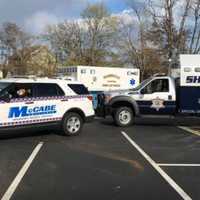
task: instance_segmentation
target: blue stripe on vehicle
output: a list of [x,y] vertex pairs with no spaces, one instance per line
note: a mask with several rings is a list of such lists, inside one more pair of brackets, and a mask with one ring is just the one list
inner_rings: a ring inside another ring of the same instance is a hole
[[0,100],[0,104],[9,103],[17,103],[21,102],[36,101],[40,101],[55,100],[61,100],[76,99],[81,99],[86,98],[90,95],[77,95],[73,96],[61,96],[47,97],[43,97],[27,98],[19,98],[13,99],[9,102],[7,102]]
[[148,101],[137,101],[138,105],[139,105],[140,113],[143,114],[174,114],[176,109],[176,102],[174,101],[164,101],[164,106],[166,107],[162,108],[159,108],[159,110],[155,110],[157,109],[151,107],[152,105],[152,100]]
[[45,119],[29,120],[12,122],[2,123],[0,123],[0,127],[6,127],[15,126],[26,125],[37,124],[47,122],[54,122],[59,121],[63,118],[45,118]]

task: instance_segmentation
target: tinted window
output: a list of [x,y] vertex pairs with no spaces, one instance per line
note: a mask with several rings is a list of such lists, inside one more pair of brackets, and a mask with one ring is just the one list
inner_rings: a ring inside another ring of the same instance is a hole
[[195,72],[200,72],[200,68],[198,66],[196,69],[195,67]]
[[184,72],[191,72],[191,68],[187,67],[185,67],[184,70]]
[[10,85],[10,83],[2,82],[0,82],[0,91],[1,91]]
[[10,98],[13,98],[11,99],[16,98],[14,99],[23,98],[31,98],[33,96],[32,89],[32,84],[26,83],[15,83],[13,84],[12,84],[7,88],[3,91],[8,94],[9,94]]
[[90,74],[94,75],[95,74],[95,70],[90,70]]
[[34,84],[35,94],[36,97],[47,97],[60,96],[64,96],[64,93],[60,87],[56,84],[50,84],[42,83],[40,84]]
[[140,89],[144,87],[142,86],[144,86],[152,79],[147,79],[145,80],[140,84],[136,87],[130,90],[134,90],[135,91]]
[[169,83],[168,79],[157,79],[153,81],[146,86],[142,91],[143,94],[151,94],[157,92],[169,92]]
[[82,69],[81,72],[81,74],[85,74],[86,73],[86,69]]
[[80,84],[68,84],[68,85],[76,94],[81,95],[85,95],[89,94],[89,91],[88,90],[84,85]]

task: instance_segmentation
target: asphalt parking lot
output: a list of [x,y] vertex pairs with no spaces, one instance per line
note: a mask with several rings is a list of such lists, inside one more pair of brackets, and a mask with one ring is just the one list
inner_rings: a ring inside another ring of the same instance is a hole
[[[152,123],[148,120],[137,121],[135,126],[127,128],[119,128],[114,126],[111,120],[97,120],[90,124],[86,124],[81,135],[74,137],[65,137],[49,132],[16,136],[9,138],[0,139],[0,196],[3,200],[12,199],[22,200],[29,199],[63,199],[67,200],[92,199],[120,200],[147,199],[162,199],[166,200],[183,199],[200,199],[200,137],[176,126],[185,126],[188,122],[191,126],[191,120],[185,121],[181,119],[174,123],[174,120],[158,119]],[[193,123],[200,124],[197,121]]]

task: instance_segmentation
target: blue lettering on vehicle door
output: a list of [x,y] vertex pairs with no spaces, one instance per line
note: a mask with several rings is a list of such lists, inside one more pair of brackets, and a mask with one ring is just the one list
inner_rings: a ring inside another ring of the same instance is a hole
[[45,115],[54,114],[57,112],[56,109],[56,105],[48,105],[46,106],[39,106],[31,108],[27,107],[29,106],[16,107],[12,107],[10,108],[8,118],[16,118],[32,116],[36,116],[43,115],[41,116]]

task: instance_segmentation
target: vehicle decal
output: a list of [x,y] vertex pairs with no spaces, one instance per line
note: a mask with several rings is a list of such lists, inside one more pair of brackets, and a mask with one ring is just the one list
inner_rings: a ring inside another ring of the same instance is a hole
[[26,125],[37,124],[47,122],[55,122],[60,121],[63,119],[59,117],[60,118],[50,118],[40,119],[24,121],[22,120],[23,121],[19,121],[4,123],[0,123],[0,127],[6,127],[17,126]]
[[152,103],[151,108],[155,108],[157,110],[155,111],[159,111],[161,108],[165,108],[164,104],[165,100],[161,99],[158,97],[157,98],[152,100]]
[[32,107],[26,106],[19,106],[11,107],[9,111],[8,118],[10,118],[8,119],[29,117],[42,116],[55,114],[57,113],[56,106],[57,105],[47,105],[43,106],[36,106]]
[[137,83],[136,82],[135,79],[131,79],[130,81],[130,85],[133,86]]
[[27,102],[30,101],[40,101],[55,100],[61,100],[76,99],[81,99],[86,98],[89,96],[87,95],[77,95],[73,96],[62,96],[46,97],[40,97],[30,98],[26,98],[12,99],[11,101],[7,102],[0,100],[0,104],[11,103]]

